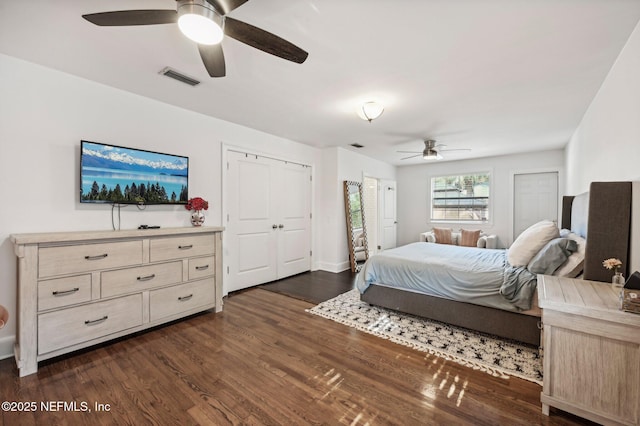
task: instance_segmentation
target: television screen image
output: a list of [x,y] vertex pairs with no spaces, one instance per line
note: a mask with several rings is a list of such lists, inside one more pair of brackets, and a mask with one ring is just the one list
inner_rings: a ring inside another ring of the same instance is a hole
[[188,157],[167,154],[86,141],[81,141],[80,190],[80,203],[147,204],[186,204],[188,200]]

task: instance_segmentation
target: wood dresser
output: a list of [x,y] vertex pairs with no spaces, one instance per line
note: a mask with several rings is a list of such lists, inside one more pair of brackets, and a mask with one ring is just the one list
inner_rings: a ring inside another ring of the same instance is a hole
[[15,234],[11,238],[18,261],[17,332],[15,350],[15,356],[21,377],[37,372],[39,361],[132,333],[208,309],[222,310],[222,244],[220,227],[178,228],[110,231]]
[[543,352],[543,390],[541,396],[543,414],[548,415],[550,405],[602,424],[639,425],[640,418],[640,315],[624,312],[618,309],[618,295],[608,283],[538,275],[538,294],[544,327],[542,340]]

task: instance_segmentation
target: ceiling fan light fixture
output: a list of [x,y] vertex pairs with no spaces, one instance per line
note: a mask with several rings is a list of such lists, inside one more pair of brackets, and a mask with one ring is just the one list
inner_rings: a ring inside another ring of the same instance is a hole
[[178,7],[178,25],[181,31],[185,36],[199,44],[208,45],[214,45],[220,43],[224,37],[224,33],[222,28],[223,18],[205,1],[180,1]]
[[432,149],[425,149],[423,152],[423,159],[426,160],[437,160],[442,159],[442,157],[436,150]]
[[366,102],[362,105],[360,117],[370,122],[375,119],[379,117],[384,111],[383,105],[377,102],[372,101]]

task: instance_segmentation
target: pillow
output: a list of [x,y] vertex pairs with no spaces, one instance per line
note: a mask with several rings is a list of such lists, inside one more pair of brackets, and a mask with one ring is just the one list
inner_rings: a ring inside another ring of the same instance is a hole
[[477,242],[476,247],[481,248],[486,248],[487,242],[487,235],[483,235],[479,237]]
[[473,231],[462,229],[460,231],[461,235],[459,245],[469,247],[476,247],[480,236],[481,231],[479,230]]
[[577,242],[568,238],[555,238],[547,243],[533,258],[529,263],[527,268],[531,273],[538,274],[545,274],[550,275],[569,258],[570,255],[577,250]]
[[512,244],[509,249],[507,255],[507,259],[510,265],[514,267],[526,266],[537,253],[551,240],[559,237],[559,231],[555,223],[549,220],[543,220],[531,226],[521,233]]
[[577,250],[569,256],[569,258],[557,269],[553,273],[554,276],[559,276],[563,277],[574,278],[581,274],[583,269],[586,246],[586,240],[580,236],[572,232],[567,237],[577,242]]
[[435,236],[432,232],[427,232],[425,236],[426,242],[433,243],[437,242],[436,241]]
[[450,228],[433,228],[433,234],[434,232],[436,242],[442,244],[452,244],[452,229]]

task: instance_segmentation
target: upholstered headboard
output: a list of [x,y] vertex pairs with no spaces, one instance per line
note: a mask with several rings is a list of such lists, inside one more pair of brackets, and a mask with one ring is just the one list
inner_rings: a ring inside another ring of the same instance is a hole
[[592,182],[588,193],[584,193],[577,196],[563,196],[562,229],[569,229],[587,239],[583,275],[584,279],[607,282],[611,280],[611,271],[605,269],[602,265],[603,260],[614,257],[622,260],[624,276],[629,276],[631,220],[632,182]]

